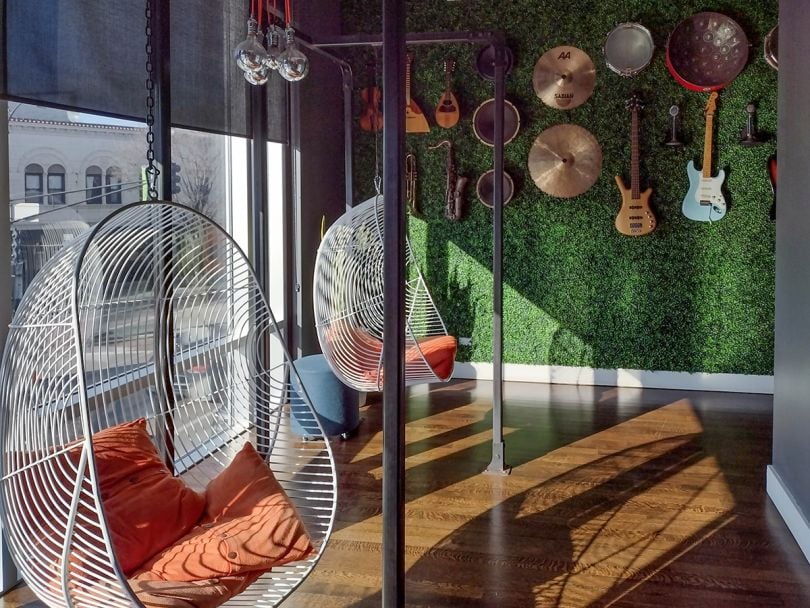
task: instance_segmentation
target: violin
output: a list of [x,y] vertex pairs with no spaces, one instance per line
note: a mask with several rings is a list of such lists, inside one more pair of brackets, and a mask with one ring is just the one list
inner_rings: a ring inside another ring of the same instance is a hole
[[381,97],[381,93],[379,88],[375,86],[363,88],[361,94],[361,98],[363,105],[360,117],[360,127],[363,131],[370,132],[380,132],[383,128],[383,114],[380,107]]

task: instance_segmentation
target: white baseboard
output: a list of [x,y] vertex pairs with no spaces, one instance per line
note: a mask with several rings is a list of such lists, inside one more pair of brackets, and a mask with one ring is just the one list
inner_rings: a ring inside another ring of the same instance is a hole
[[769,465],[766,472],[766,490],[768,495],[784,520],[788,528],[796,540],[806,559],[810,562],[810,526],[807,519],[798,508],[790,492],[785,486],[773,466]]
[[[503,367],[503,376],[505,381],[629,387],[772,394],[774,390],[773,376],[756,375],[699,373],[621,369],[616,370],[544,365],[508,364]],[[458,378],[489,380],[493,379],[493,365],[489,363],[456,363],[453,377]]]

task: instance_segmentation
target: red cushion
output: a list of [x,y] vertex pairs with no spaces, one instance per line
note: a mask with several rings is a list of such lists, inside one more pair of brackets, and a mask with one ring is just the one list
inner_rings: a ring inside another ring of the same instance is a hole
[[196,527],[181,540],[158,555],[143,567],[160,578],[169,581],[192,581],[239,575],[249,572],[265,572],[276,566],[308,557],[314,550],[309,537],[294,507],[268,466],[249,442],[226,468],[207,486],[205,515]]
[[[145,420],[141,419],[101,431],[93,436],[93,445],[99,480],[99,488],[115,553],[124,572],[128,575],[148,559],[180,538],[192,528],[203,512],[205,505],[204,497],[191,489],[181,480],[173,476],[160,457],[148,434]],[[71,450],[71,456],[78,460],[81,447]]]

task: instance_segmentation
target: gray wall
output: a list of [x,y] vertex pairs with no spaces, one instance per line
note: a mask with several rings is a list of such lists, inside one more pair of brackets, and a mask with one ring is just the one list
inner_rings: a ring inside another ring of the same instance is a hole
[[807,0],[780,0],[779,99],[778,160],[779,164],[777,214],[775,372],[773,466],[806,518],[810,520],[810,199],[810,121],[807,116],[810,105],[810,35],[810,13]]
[[[312,281],[315,257],[319,241],[322,216],[326,216],[326,227],[345,211],[344,176],[343,100],[341,74],[337,66],[311,52],[307,52],[311,62],[310,74],[300,83],[291,85],[291,97],[293,126],[291,146],[295,163],[293,169],[297,184],[296,251],[296,272],[300,290],[294,321],[296,332],[296,354],[310,354],[320,352],[314,325],[312,306]],[[299,0],[295,5],[295,18],[300,24],[300,29],[313,37],[341,34],[340,0]]]

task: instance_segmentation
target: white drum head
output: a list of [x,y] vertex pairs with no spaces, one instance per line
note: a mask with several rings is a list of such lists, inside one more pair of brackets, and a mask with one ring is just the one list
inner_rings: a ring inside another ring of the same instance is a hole
[[637,23],[628,22],[620,24],[609,33],[604,48],[604,53],[607,66],[613,71],[623,76],[633,76],[637,74],[650,63],[654,50],[654,46],[651,34],[648,29]]

